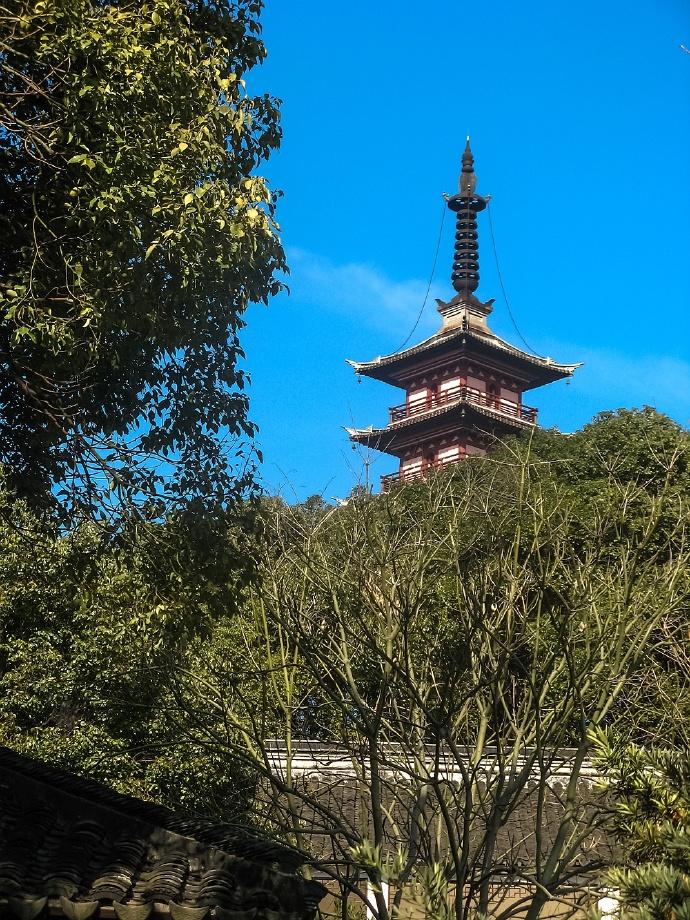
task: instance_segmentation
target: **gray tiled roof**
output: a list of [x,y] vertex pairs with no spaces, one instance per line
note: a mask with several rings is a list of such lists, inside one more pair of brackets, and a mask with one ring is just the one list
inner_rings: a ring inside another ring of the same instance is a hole
[[31,920],[46,912],[60,912],[71,920],[87,920],[105,907],[120,920],[143,920],[163,906],[174,920],[203,920],[213,910],[216,920],[310,920],[324,891],[320,885],[303,880],[295,871],[303,859],[294,851],[257,838],[237,828],[203,818],[180,815],[161,807],[115,793],[99,784],[0,748],[0,899],[19,920]]
[[390,444],[398,432],[407,428],[418,427],[431,419],[451,415],[460,411],[472,413],[497,423],[510,433],[522,431],[534,427],[532,423],[488,406],[482,406],[461,396],[455,401],[446,403],[390,423],[384,428],[357,428],[345,427],[345,431],[353,441],[363,442],[377,449],[377,442]]
[[464,339],[472,341],[540,368],[548,368],[563,376],[570,376],[581,364],[564,364],[556,362],[550,358],[544,358],[521,350],[495,335],[480,334],[471,330],[456,329],[434,334],[421,342],[404,350],[387,355],[379,356],[372,360],[360,362],[351,360],[346,361],[359,373],[366,373],[378,367],[393,365],[406,358]]

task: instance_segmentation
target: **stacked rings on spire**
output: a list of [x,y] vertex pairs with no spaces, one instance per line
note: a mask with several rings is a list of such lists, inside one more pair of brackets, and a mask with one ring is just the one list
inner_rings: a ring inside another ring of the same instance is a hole
[[461,293],[472,293],[477,289],[479,282],[478,238],[476,212],[471,205],[471,200],[467,199],[467,206],[458,211],[456,223],[455,246],[455,252],[451,278],[454,288]]
[[476,178],[473,167],[474,162],[468,140],[462,159],[462,169],[459,185],[459,193],[448,199],[448,208],[457,213],[454,258],[451,276],[453,287],[459,294],[469,296],[475,292],[479,284],[479,258],[478,247],[477,214],[486,208],[487,199],[475,194]]

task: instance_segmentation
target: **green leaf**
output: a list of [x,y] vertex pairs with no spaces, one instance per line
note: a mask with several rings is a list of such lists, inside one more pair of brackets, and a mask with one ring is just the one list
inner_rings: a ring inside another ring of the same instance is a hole
[[[224,368],[233,367],[240,351],[235,337],[244,307],[242,296],[228,292],[228,275],[259,300],[267,299],[284,260],[279,241],[261,228],[253,231],[245,250],[217,230],[242,182],[266,157],[278,136],[277,111],[268,98],[244,96],[241,106],[263,114],[260,129],[238,125],[222,112],[219,80],[232,68],[245,75],[262,58],[257,0],[232,1],[232,28],[228,29],[226,4],[203,4],[203,16],[192,15],[181,0],[154,0],[140,4],[22,0],[8,6],[5,24],[18,48],[7,51],[19,87],[41,86],[40,104],[31,113],[32,131],[58,159],[36,157],[19,145],[0,195],[0,211],[9,217],[0,247],[12,262],[0,291],[4,318],[17,305],[8,335],[8,350],[39,388],[36,399],[50,414],[56,392],[67,386],[74,397],[74,416],[90,434],[71,452],[75,440],[32,408],[10,436],[0,438],[0,469],[8,460],[45,483],[99,457],[97,442],[105,434],[136,432],[151,439],[140,453],[131,448],[122,461],[132,495],[160,494],[162,506],[196,495],[234,495],[231,454],[220,449],[219,418],[238,423],[237,431],[248,431],[245,404],[235,401],[223,379]],[[5,92],[1,126],[26,118],[26,98]],[[151,458],[171,452],[186,459],[159,475],[145,458],[149,448]],[[178,353],[184,361],[179,394],[163,409],[161,391],[172,391]],[[32,221],[11,204],[30,193],[32,182],[36,192]],[[6,409],[8,362],[0,365],[0,419]],[[71,487],[92,509],[98,497],[85,494],[85,481],[79,474]],[[165,248],[166,272],[158,272],[155,247]],[[201,367],[197,357],[205,347],[215,358]],[[205,305],[197,316],[188,306],[194,297]],[[97,492],[106,492],[108,476],[98,475]],[[31,28],[21,33],[18,19],[26,13]],[[92,399],[93,388],[106,395],[97,408]],[[10,416],[23,419],[23,409],[11,406]],[[42,345],[28,354],[28,336]],[[36,2],[46,3],[40,21],[36,17]],[[57,499],[60,484],[48,490]]]

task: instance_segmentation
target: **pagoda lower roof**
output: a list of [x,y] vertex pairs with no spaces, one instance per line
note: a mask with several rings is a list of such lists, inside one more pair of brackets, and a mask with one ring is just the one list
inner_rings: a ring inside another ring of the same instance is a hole
[[470,433],[480,433],[493,437],[506,436],[534,428],[534,423],[522,418],[511,416],[497,409],[477,404],[472,400],[460,399],[451,403],[393,422],[384,428],[345,428],[352,441],[385,453],[396,455],[410,445],[432,437],[460,430]]
[[511,366],[519,372],[524,382],[524,390],[570,376],[581,364],[561,364],[548,357],[540,357],[521,350],[492,334],[481,333],[470,329],[453,329],[439,332],[414,346],[392,354],[381,356],[367,362],[347,361],[358,374],[380,380],[396,386],[405,386],[405,382],[416,368],[457,352],[459,357],[492,358],[501,364]]

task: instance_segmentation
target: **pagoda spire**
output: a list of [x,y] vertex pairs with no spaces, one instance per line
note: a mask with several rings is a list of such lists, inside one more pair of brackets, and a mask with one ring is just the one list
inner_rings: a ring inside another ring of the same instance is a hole
[[474,159],[468,138],[462,157],[462,165],[459,181],[459,192],[448,199],[448,208],[457,214],[454,256],[451,278],[453,286],[463,300],[471,302],[477,301],[474,295],[479,283],[479,258],[478,247],[477,214],[486,208],[488,199],[475,193],[477,178],[474,172]]

